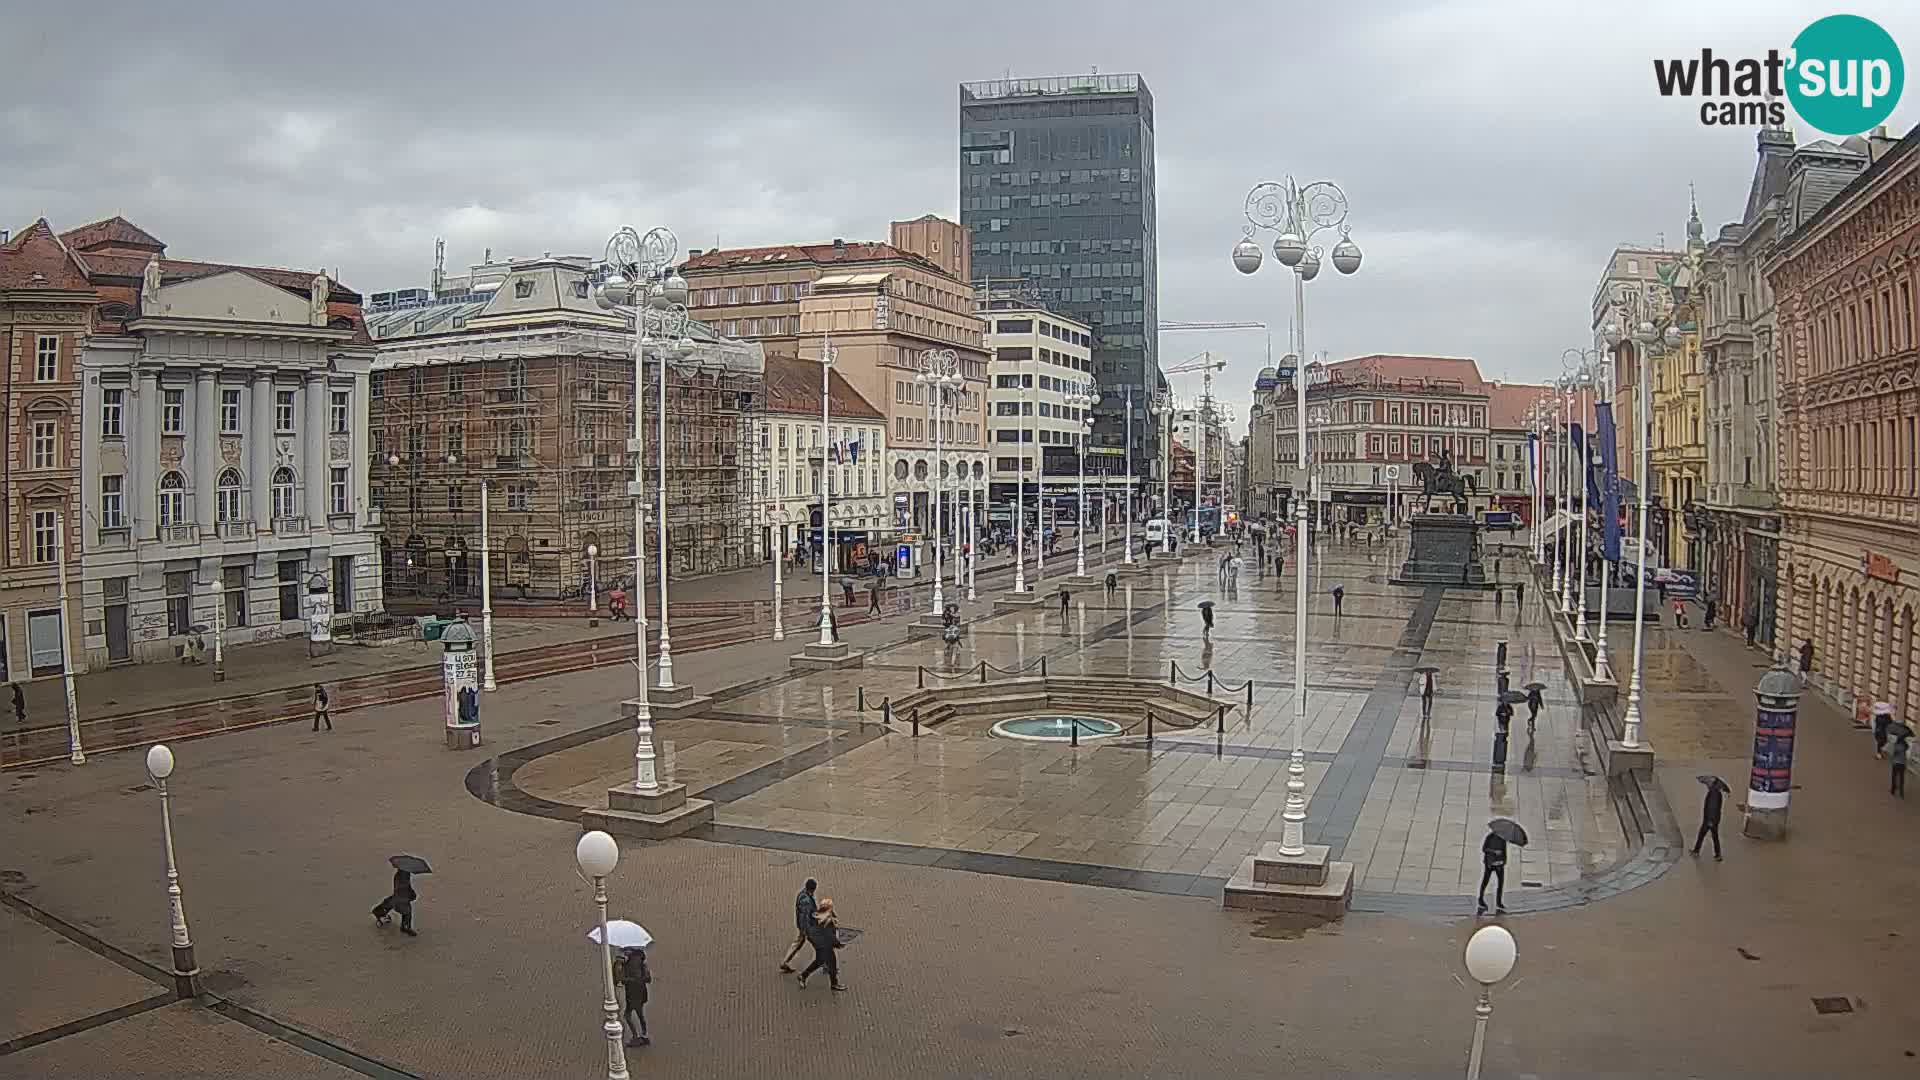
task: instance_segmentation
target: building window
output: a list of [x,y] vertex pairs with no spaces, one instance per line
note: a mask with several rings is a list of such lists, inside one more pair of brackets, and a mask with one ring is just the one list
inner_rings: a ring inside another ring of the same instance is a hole
[[237,434],[241,432],[241,392],[236,389],[221,390],[220,419],[220,431],[224,434]]
[[36,340],[35,361],[35,380],[39,382],[53,382],[58,380],[59,339],[57,335],[39,335]]
[[227,468],[219,474],[216,487],[217,497],[217,522],[222,523],[237,522],[243,519],[243,497],[240,474],[237,469]]
[[330,431],[337,434],[347,433],[349,429],[350,407],[350,393],[345,391],[332,391],[330,397]]
[[302,618],[300,603],[301,587],[304,570],[304,560],[284,560],[277,563],[276,571],[279,608],[279,619],[284,622]]
[[31,437],[31,466],[36,469],[50,469],[56,466],[57,422],[48,420],[37,420],[32,422]]
[[274,404],[274,413],[275,431],[279,433],[292,433],[295,429],[295,393],[290,390],[275,391]]
[[222,594],[227,625],[233,627],[243,627],[248,625],[248,601],[247,566],[227,566],[221,568],[222,582]]
[[464,489],[456,485],[449,485],[448,490],[447,509],[451,512],[464,512]]
[[348,494],[348,484],[349,470],[345,467],[333,467],[330,472],[329,499],[330,514],[343,515],[349,513]]
[[106,438],[119,438],[123,436],[124,388],[105,388],[102,392],[101,427],[101,437]]
[[101,498],[99,516],[100,528],[109,530],[125,528],[124,509],[124,477],[120,475],[102,475],[101,480]]
[[158,494],[158,524],[163,527],[179,526],[186,522],[185,487],[183,477],[178,471],[166,473],[160,480]]
[[[174,636],[185,635],[191,631],[192,571],[173,571],[164,574],[164,592],[168,623],[168,634]],[[169,474],[176,478],[178,474]]]
[[275,469],[271,477],[270,486],[272,517],[276,520],[296,517],[295,474],[291,468],[283,466]]
[[37,564],[53,564],[58,558],[58,539],[57,512],[50,510],[39,510],[32,513],[32,541],[33,561]]
[[333,560],[333,574],[334,608],[335,612],[352,612],[354,608],[354,556],[336,556]]
[[184,390],[178,389],[162,390],[162,406],[161,425],[163,434],[182,434],[184,427],[183,421],[184,407]]
[[507,491],[507,508],[511,511],[526,511],[530,508],[529,491],[529,486],[521,483],[508,484]]

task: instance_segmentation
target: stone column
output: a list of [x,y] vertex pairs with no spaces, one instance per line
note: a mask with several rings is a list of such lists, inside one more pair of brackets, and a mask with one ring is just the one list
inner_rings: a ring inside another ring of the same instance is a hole
[[203,370],[196,373],[191,435],[193,468],[192,486],[195,500],[195,517],[204,539],[216,535],[216,483],[219,467],[218,449],[220,433],[217,388],[213,371]]
[[271,528],[271,513],[270,480],[273,467],[274,424],[273,407],[274,388],[271,371],[263,369],[254,373],[251,388],[251,422],[243,441],[248,463],[248,478],[252,515],[258,528]]
[[126,500],[128,519],[135,540],[157,538],[157,489],[160,453],[161,393],[156,370],[138,368],[133,448],[133,474]]
[[304,429],[302,433],[303,451],[301,455],[306,499],[306,513],[312,527],[319,528],[325,526],[327,488],[329,477],[326,449],[327,441],[326,430],[328,383],[324,373],[314,372],[307,375],[303,391],[305,408]]

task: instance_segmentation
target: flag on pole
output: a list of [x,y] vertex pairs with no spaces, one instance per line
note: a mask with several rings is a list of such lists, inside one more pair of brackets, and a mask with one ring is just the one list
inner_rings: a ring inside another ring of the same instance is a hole
[[859,463],[859,456],[862,444],[858,439],[849,444],[848,448],[849,460],[850,464],[857,466]]
[[1596,402],[1596,436],[1602,476],[1602,553],[1605,560],[1618,563],[1620,556],[1620,488],[1616,456],[1615,429],[1610,402]]

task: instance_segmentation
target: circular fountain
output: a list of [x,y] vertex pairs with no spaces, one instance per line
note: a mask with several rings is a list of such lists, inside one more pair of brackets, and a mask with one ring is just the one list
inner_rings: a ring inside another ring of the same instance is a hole
[[991,730],[993,736],[1029,741],[1048,742],[1071,742],[1078,728],[1078,739],[1082,742],[1114,737],[1123,733],[1121,726],[1109,720],[1082,715],[1045,715],[1009,719],[996,723]]

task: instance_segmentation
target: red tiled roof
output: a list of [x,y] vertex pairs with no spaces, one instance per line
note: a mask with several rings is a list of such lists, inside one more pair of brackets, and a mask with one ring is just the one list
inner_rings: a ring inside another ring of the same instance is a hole
[[88,290],[90,286],[85,265],[53,231],[45,219],[41,218],[0,247],[0,289]]
[[917,254],[880,242],[849,241],[837,248],[831,243],[777,245],[738,249],[714,249],[689,258],[682,270],[708,271],[772,269],[806,263],[825,264],[901,260],[916,263],[943,273],[939,266]]
[[[765,359],[764,391],[765,411],[769,413],[818,417],[821,409],[820,368],[818,362],[785,355],[768,355]],[[830,409],[832,420],[885,420],[884,416],[834,370],[830,375]]]
[[76,251],[87,252],[117,248],[129,248],[164,253],[164,243],[125,219],[117,216],[94,222],[69,230],[60,238]]
[[1551,388],[1540,384],[1508,383],[1491,383],[1486,386],[1489,397],[1489,428],[1496,431],[1503,430],[1516,431],[1528,428],[1526,413],[1542,394],[1550,392]]
[[1335,362],[1328,365],[1329,372],[1350,379],[1380,379],[1388,381],[1411,380],[1457,382],[1468,392],[1484,392],[1484,384],[1475,361],[1470,358],[1387,354],[1374,354]]

